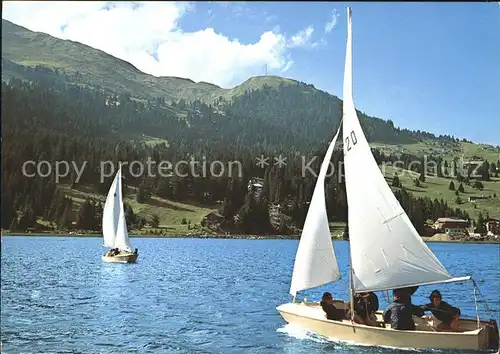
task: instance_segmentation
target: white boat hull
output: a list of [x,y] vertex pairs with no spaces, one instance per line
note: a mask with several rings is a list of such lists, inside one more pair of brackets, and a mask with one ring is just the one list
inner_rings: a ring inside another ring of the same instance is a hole
[[135,263],[137,259],[138,255],[139,254],[133,253],[122,253],[112,256],[103,255],[101,259],[105,262],[116,263]]
[[[431,326],[432,320],[428,321],[415,317],[417,329],[413,331],[392,330],[388,324],[383,327],[372,327],[353,323],[349,320],[337,321],[327,320],[325,314],[318,303],[299,304],[287,303],[277,307],[278,311],[287,323],[293,324],[330,339],[347,342],[358,345],[391,347],[419,349],[454,349],[471,350],[490,349],[497,350],[499,346],[498,330],[488,322],[482,321],[478,330],[476,320],[461,320],[461,327],[464,332],[437,332]],[[381,312],[377,312],[377,319],[383,323]]]

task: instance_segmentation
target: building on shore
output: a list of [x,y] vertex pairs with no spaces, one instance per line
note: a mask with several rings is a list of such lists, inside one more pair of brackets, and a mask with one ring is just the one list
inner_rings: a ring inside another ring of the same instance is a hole
[[455,238],[460,238],[465,237],[469,234],[467,229],[470,225],[470,222],[467,220],[456,218],[450,218],[444,217],[446,218],[438,218],[434,224],[433,223],[433,228],[438,232],[447,234]]

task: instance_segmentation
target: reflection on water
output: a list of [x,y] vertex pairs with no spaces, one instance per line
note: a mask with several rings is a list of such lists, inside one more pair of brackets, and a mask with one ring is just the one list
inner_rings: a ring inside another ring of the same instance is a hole
[[98,291],[99,296],[104,302],[108,300],[111,302],[118,301],[124,296],[126,296],[127,285],[125,281],[126,279],[125,267],[130,266],[129,264],[109,263],[101,261],[100,271],[97,283]]

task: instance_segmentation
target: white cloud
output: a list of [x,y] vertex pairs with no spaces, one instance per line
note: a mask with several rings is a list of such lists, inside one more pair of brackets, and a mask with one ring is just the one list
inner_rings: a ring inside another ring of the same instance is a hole
[[190,78],[196,81],[206,81],[225,87],[229,87],[239,83],[247,77],[261,72],[261,68],[266,65],[270,71],[284,72],[294,64],[288,49],[311,45],[312,26],[307,28],[288,39],[276,29],[262,33],[259,39],[253,43],[243,44],[209,28],[194,32],[185,32],[177,25],[180,19],[194,9],[194,5],[186,2],[48,2],[44,1],[32,2],[25,1],[15,2],[3,2],[2,17],[28,29],[47,33],[58,38],[74,40],[94,47],[131,63],[141,71],[158,76],[174,76]]
[[325,33],[330,33],[336,26],[339,15],[336,10],[335,8],[332,12],[332,17],[330,21],[325,24],[325,28],[324,29]]
[[324,46],[327,44],[326,40],[322,39],[318,42],[312,41],[312,36],[315,28],[311,25],[306,28],[300,31],[289,39],[287,43],[287,48],[295,48],[299,47],[304,48],[314,48],[320,46]]
[[314,30],[313,26],[308,26],[308,27],[298,32],[296,35],[292,36],[289,42],[289,47],[294,48],[292,47],[297,47],[304,46],[310,43],[311,38],[314,31]]

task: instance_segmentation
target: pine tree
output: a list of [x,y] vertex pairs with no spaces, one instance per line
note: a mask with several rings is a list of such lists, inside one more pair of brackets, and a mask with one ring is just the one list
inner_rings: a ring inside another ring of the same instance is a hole
[[452,180],[451,182],[450,180],[449,187],[448,186],[449,190],[455,190],[455,186]]
[[397,187],[399,188],[401,187],[401,183],[400,181],[397,173],[395,173],[393,178],[392,185],[393,187]]
[[58,224],[59,227],[64,229],[68,229],[72,228],[72,204],[72,199],[68,198],[62,214]]
[[149,196],[146,190],[144,183],[141,183],[137,191],[136,197],[136,201],[141,204],[146,203],[149,198],[148,198]]
[[474,188],[481,190],[485,187],[484,186],[481,181],[476,180],[473,185],[473,189]]
[[7,201],[2,200],[2,205],[1,212],[2,210],[1,219],[1,224],[4,226],[11,225],[15,220],[15,224],[17,227],[17,222],[18,216],[16,211],[11,203]]
[[484,181],[490,181],[490,166],[487,160],[485,160],[481,165],[479,172],[481,175],[481,180]]
[[150,221],[152,227],[154,228],[158,228],[160,223],[160,219],[158,215],[157,214],[153,214]]
[[28,206],[23,213],[18,222],[18,228],[21,230],[25,230],[28,228],[34,228],[36,225],[36,217],[34,213],[32,206]]
[[172,197],[172,189],[169,182],[167,178],[160,178],[157,184],[155,191],[155,195],[156,195],[161,198],[168,199]]
[[460,193],[465,193],[465,191],[462,183],[460,183],[458,190]]
[[12,221],[10,225],[9,229],[11,232],[19,230],[18,224],[18,220],[17,217],[14,217],[13,219],[12,217]]
[[479,212],[478,217],[476,224],[475,232],[478,233],[482,234],[486,233],[486,230],[485,221],[481,212]]
[[239,219],[237,225],[240,228],[245,232],[250,233],[257,233],[268,232],[272,230],[269,217],[269,211],[267,202],[267,198],[262,198],[259,202],[255,199],[252,193],[248,193],[245,199],[245,202],[238,213]]
[[425,167],[420,174],[419,179],[420,180],[418,181],[425,182],[426,178],[425,175]]
[[442,178],[444,176],[443,171],[444,168],[443,167],[442,162],[439,158],[439,160],[436,167],[437,171],[436,172],[437,177],[441,177]]
[[89,230],[97,230],[97,221],[94,214],[94,205],[87,199],[84,204],[82,204],[78,212],[77,216],[76,225],[78,229]]

